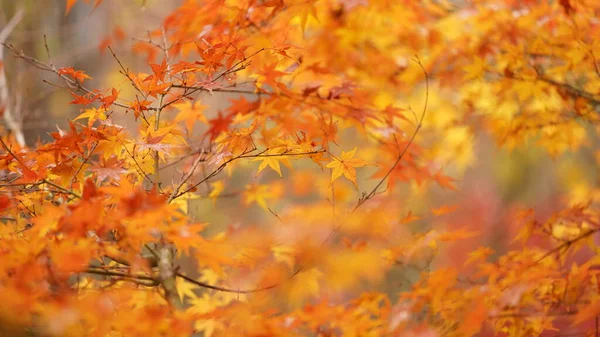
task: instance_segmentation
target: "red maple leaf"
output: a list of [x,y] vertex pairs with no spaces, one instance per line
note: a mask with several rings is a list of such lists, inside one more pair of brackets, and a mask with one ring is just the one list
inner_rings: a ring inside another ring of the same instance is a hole
[[210,127],[205,134],[210,134],[210,141],[214,140],[220,133],[226,131],[231,123],[234,115],[230,114],[223,117],[221,110],[220,112],[219,110],[217,118],[208,120]]

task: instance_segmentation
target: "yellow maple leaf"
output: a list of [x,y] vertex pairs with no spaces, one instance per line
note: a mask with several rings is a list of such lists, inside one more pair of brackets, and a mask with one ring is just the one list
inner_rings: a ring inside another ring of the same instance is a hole
[[279,245],[271,248],[273,254],[276,261],[284,263],[289,266],[292,271],[294,268],[295,252],[295,248],[291,246],[285,245]]
[[325,166],[332,169],[331,183],[332,183],[343,174],[348,180],[352,181],[356,188],[356,174],[355,167],[362,167],[368,164],[364,161],[357,158],[353,158],[356,152],[356,148],[348,152],[342,151],[341,158],[336,158]]
[[196,293],[195,294],[194,289],[198,289],[198,286],[192,283],[180,278],[176,278],[176,287],[178,291],[178,294],[182,303],[183,303],[185,297],[189,297],[191,299],[195,299],[198,297]]
[[302,32],[304,33],[306,30],[306,26],[309,18],[311,17],[318,21],[317,11],[315,5],[316,1],[312,0],[299,6],[297,10],[301,22]]
[[197,102],[184,101],[183,103],[174,104],[174,107],[179,110],[179,111],[175,118],[176,123],[183,121],[186,127],[187,131],[191,133],[194,123],[199,120],[207,124],[207,120],[203,112],[208,107]]
[[215,331],[216,330],[221,329],[225,326],[221,323],[214,319],[201,319],[203,320],[198,320],[194,323],[194,327],[197,331],[202,332],[203,332],[203,335],[207,337],[211,337]]
[[258,169],[257,176],[264,168],[269,167],[278,173],[281,178],[282,176],[279,160],[282,158],[275,155],[280,154],[284,151],[284,148],[280,147],[282,148],[271,149],[264,154],[267,156],[262,156],[259,158],[254,159],[254,161],[262,161]]
[[464,66],[463,69],[464,73],[463,78],[465,80],[479,79],[485,74],[487,63],[483,58],[477,57],[469,64]]
[[290,304],[295,305],[299,305],[309,297],[313,297],[318,295],[320,290],[320,283],[324,276],[323,272],[315,268],[299,272],[295,277],[291,279],[288,290],[288,295]]
[[213,206],[216,202],[216,198],[217,199],[224,189],[224,182],[222,181],[218,181],[211,184],[212,189],[208,196],[212,201],[213,202]]
[[219,280],[219,276],[214,270],[210,269],[205,269],[201,271],[201,274],[198,280],[202,282],[206,283],[210,285],[215,285],[217,284]]
[[84,111],[73,120],[77,120],[87,118],[88,120],[88,126],[90,126],[97,120],[107,120],[106,109],[102,108],[97,109],[92,107],[93,108],[82,110]]
[[247,206],[255,202],[262,208],[265,210],[268,210],[267,201],[272,199],[274,197],[272,192],[269,190],[269,186],[265,185],[256,184],[252,185],[248,185],[244,194],[244,201]]

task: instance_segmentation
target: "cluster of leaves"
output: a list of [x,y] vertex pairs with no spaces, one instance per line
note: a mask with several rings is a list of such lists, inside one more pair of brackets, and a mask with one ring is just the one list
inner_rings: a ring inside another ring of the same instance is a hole
[[[468,239],[477,234],[470,230],[427,229],[414,234],[411,225],[431,221],[455,210],[452,206],[438,205],[430,211],[410,204],[425,189],[441,188],[452,194],[458,187],[442,168],[460,174],[475,161],[473,138],[479,133],[490,133],[500,144],[514,149],[533,139],[553,156],[585,146],[597,132],[600,76],[597,62],[600,6],[593,1],[470,1],[458,6],[445,1],[230,0],[208,1],[187,0],[132,49],[149,60],[144,72],[132,71],[109,49],[127,84],[103,89],[87,89],[91,79],[85,71],[35,60],[8,43],[5,47],[42,70],[54,73],[82,111],[65,129],[52,133],[53,141],[23,149],[9,137],[1,138],[2,193],[0,199],[0,329],[36,336],[372,336],[397,335],[467,336],[486,331],[514,336],[530,336],[593,320],[600,313],[599,254],[593,240],[600,227],[596,189],[586,188],[565,203],[565,209],[548,218],[524,211],[513,220],[519,227],[514,250],[496,252],[482,245],[456,267],[431,267],[442,243]],[[197,219],[190,204],[210,198],[214,212],[228,211],[226,197],[232,197],[235,209],[246,209],[242,224],[223,228]],[[397,271],[416,267],[419,279],[405,289],[377,287]],[[228,107],[212,115],[202,98],[211,95],[234,95]],[[115,123],[132,114],[138,130]],[[66,0],[67,12],[78,1]],[[180,266],[186,259],[194,268]]]

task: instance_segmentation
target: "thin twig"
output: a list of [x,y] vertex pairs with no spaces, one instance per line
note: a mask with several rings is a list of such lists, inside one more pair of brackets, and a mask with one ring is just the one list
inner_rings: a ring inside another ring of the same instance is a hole
[[43,179],[42,182],[51,186],[67,194],[69,194],[73,196],[78,199],[79,199],[83,198],[78,194],[73,191],[69,190],[46,179]]
[[203,159],[203,158],[202,154],[200,154],[193,164],[189,171],[183,177],[180,182],[169,196],[167,203],[170,203],[178,194],[181,188],[193,175],[198,165]]
[[306,155],[307,156],[317,154],[326,151],[324,150],[320,150],[312,151],[301,153],[297,153],[267,154],[263,154],[269,149],[267,149],[262,152],[258,154],[252,155],[247,154],[253,151],[249,151],[236,156],[231,158],[224,162],[212,172],[201,180],[185,190],[174,195],[170,200],[171,201],[193,190],[202,184],[220,173],[227,165],[236,160],[244,158],[250,158],[273,157],[300,156]]
[[421,68],[425,77],[425,84],[426,88],[425,95],[425,100],[421,116],[410,139],[403,149],[399,154],[393,164],[375,187],[367,194],[359,199],[358,203],[357,203],[352,212],[353,212],[363,205],[364,203],[373,197],[381,186],[387,179],[400,162],[409,149],[413,143],[417,135],[423,124],[423,121],[427,110],[429,97],[429,82],[428,75],[423,65],[417,56],[415,61]]
[[559,252],[563,250],[563,249],[567,249],[572,245],[575,243],[588,237],[599,231],[600,231],[600,229],[595,229],[585,232],[577,237],[567,241],[550,250],[537,260],[536,259],[535,263],[538,263],[557,252]]
[[117,62],[122,70],[122,74],[128,78],[132,85],[141,95],[145,97],[144,99],[147,97],[141,90],[137,85],[133,79],[129,74],[129,73],[128,69],[126,69],[119,59],[116,54],[113,50],[109,44],[108,46],[107,46],[113,57]]

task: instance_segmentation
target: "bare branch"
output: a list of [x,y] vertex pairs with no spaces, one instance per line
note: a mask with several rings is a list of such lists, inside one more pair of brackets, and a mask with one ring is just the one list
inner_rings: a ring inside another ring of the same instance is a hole
[[[22,124],[23,118],[21,112],[21,103],[18,98],[13,106],[11,102],[7,78],[4,65],[0,69],[0,105],[4,108],[3,116],[6,124],[10,131],[14,134],[17,141],[20,146],[26,146],[25,137],[24,137]],[[23,9],[19,9],[16,14],[12,17],[8,23],[0,32],[0,45],[4,45],[7,39],[18,24],[22,19],[24,15]],[[4,59],[4,49],[0,47],[0,63],[2,63]]]

